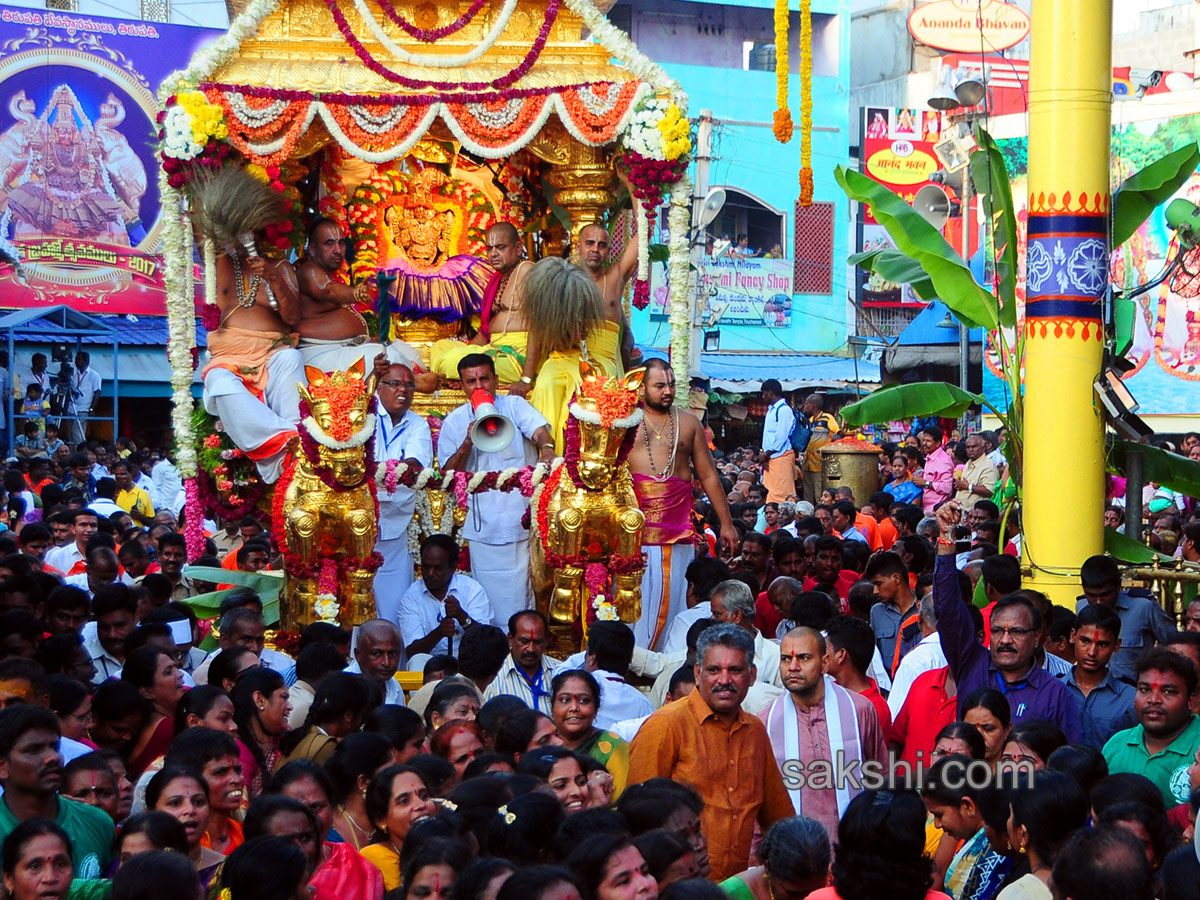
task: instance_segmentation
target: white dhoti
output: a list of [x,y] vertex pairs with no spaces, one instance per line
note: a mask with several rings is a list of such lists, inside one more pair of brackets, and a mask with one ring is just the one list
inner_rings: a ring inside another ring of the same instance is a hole
[[414,563],[409,549],[407,535],[403,534],[399,537],[388,540],[379,539],[374,548],[383,556],[383,562],[376,573],[374,583],[374,594],[378,617],[398,624],[398,610],[400,599],[414,580]]
[[495,616],[493,624],[507,631],[508,619],[516,613],[532,608],[532,595],[529,570],[529,540],[526,538],[509,544],[486,544],[474,539],[468,542],[472,577],[479,582],[491,603]]
[[228,369],[218,367],[210,370],[204,379],[203,402],[205,410],[218,417],[233,443],[254,460],[264,481],[274,484],[281,474],[287,443],[296,433],[296,426],[299,421],[299,395],[295,385],[303,380],[303,358],[299,351],[287,348],[273,352],[266,365],[268,377],[263,400],[259,400],[238,375]]
[[304,364],[319,369],[324,372],[345,371],[361,359],[368,373],[372,368],[375,358],[386,351],[390,363],[401,363],[413,368],[424,368],[419,354],[412,346],[402,340],[394,340],[386,347],[380,343],[365,341],[357,344],[349,340],[334,341],[311,338],[300,338],[299,349],[304,359]]
[[632,626],[637,646],[659,651],[670,622],[686,608],[687,584],[685,574],[695,555],[695,544],[687,540],[672,544],[644,545],[642,549],[646,555],[646,567],[641,584],[642,612],[640,619]]

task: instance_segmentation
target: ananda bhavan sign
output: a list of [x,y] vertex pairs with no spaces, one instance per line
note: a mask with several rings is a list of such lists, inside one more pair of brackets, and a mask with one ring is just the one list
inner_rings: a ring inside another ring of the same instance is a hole
[[915,40],[929,47],[954,52],[990,53],[1010,48],[1025,39],[1030,34],[1030,17],[1017,6],[997,0],[985,0],[973,2],[969,0],[934,0],[916,6],[908,17],[908,28]]

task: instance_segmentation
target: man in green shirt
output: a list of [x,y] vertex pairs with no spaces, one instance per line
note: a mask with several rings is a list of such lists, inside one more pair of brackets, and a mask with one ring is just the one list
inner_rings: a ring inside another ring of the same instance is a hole
[[62,780],[62,761],[57,748],[61,734],[57,717],[45,707],[20,704],[0,711],[0,786],[5,791],[0,799],[0,844],[19,824],[34,818],[47,818],[55,821],[66,831],[72,842],[72,859],[75,877],[81,879],[99,879],[109,865],[115,832],[112,821],[102,810],[59,796],[57,792]]
[[1200,719],[1190,712],[1189,701],[1197,689],[1198,675],[1196,668],[1189,659],[1163,648],[1154,648],[1140,657],[1136,666],[1137,679],[1134,707],[1139,724],[1117,733],[1107,741],[1102,751],[1111,773],[1128,772],[1144,775],[1158,786],[1167,809],[1187,801],[1191,790],[1188,770],[1200,745]]

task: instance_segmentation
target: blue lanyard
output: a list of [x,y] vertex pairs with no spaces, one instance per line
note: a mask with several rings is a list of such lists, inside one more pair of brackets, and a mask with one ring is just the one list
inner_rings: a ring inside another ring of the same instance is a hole
[[403,435],[406,427],[406,422],[403,418],[394,433],[390,436],[388,435],[387,420],[384,418],[380,418],[380,425],[384,439],[384,447],[385,451],[390,450],[391,446],[395,439]]
[[539,668],[536,681],[531,679],[519,666],[514,666],[517,672],[530,689],[533,701],[533,708],[536,708],[540,697],[549,697],[550,693],[543,688],[544,669]]
[[1026,687],[1030,687],[1028,677],[1022,679],[1016,682],[1010,683],[1005,680],[999,671],[995,671],[995,676],[1000,693],[1007,697],[1009,693]]

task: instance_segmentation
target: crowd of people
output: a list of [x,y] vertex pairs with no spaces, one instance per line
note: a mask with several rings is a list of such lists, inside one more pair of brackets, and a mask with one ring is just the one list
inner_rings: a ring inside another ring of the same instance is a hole
[[[699,541],[680,579],[659,574],[667,611],[659,623],[593,622],[581,653],[565,656],[525,592],[460,572],[458,543],[440,534],[421,543],[419,572],[388,613],[349,632],[326,622],[304,628],[290,655],[268,644],[262,597],[247,587],[224,593],[215,619],[199,619],[187,600],[215,589],[198,567],[254,572],[279,566],[269,530],[256,520],[207,523],[207,554],[187,564],[178,473],[167,456],[122,445],[78,444],[75,451],[13,461],[4,475],[9,529],[0,533],[0,831],[4,890],[15,900],[92,896],[151,900],[163,887],[232,900],[389,897],[452,900],[772,900],[890,898],[1176,898],[1200,896],[1200,860],[1192,843],[1200,789],[1200,608],[1182,632],[1148,596],[1122,589],[1118,566],[1106,556],[1083,561],[1074,613],[1021,586],[1018,531],[1003,535],[982,477],[950,467],[952,491],[925,508],[942,435],[922,429],[925,452],[897,448],[885,487],[860,503],[847,488],[807,500],[768,501],[769,457],[754,449],[710,455],[698,419],[672,411],[674,373],[656,363],[644,382],[649,421],[672,431],[676,453],[663,469],[650,436],[630,467],[687,483]],[[379,395],[392,426],[408,415],[410,369],[393,365]],[[989,440],[972,434],[963,446],[966,467],[989,454]],[[421,672],[422,686],[406,694],[395,675],[402,667]],[[487,363],[468,355],[466,369],[487,380]]]

